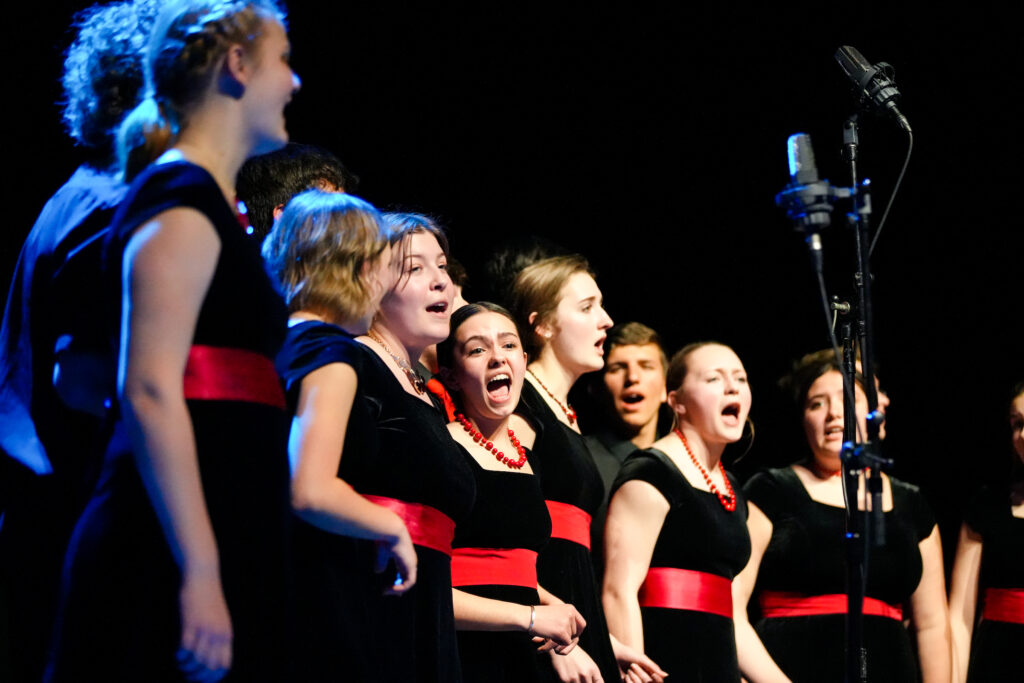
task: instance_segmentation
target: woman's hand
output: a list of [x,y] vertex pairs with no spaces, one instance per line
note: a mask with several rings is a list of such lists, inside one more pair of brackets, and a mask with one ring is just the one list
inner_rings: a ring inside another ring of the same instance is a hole
[[181,641],[177,656],[179,667],[190,681],[211,682],[218,681],[224,677],[231,667],[233,630],[230,617],[219,579],[214,571],[201,576],[185,576],[179,595],[182,632]]
[[620,642],[614,636],[610,636],[613,652],[617,661],[624,681],[631,683],[663,683],[664,679],[669,674],[664,671],[652,660],[643,653]]
[[553,652],[549,653],[551,657],[552,665],[560,680],[564,683],[603,683],[603,679],[597,665],[582,648],[578,647],[564,655]]
[[401,532],[393,543],[381,541],[377,542],[377,553],[375,573],[382,573],[388,565],[389,561],[393,561],[397,571],[397,576],[393,584],[384,592],[389,595],[401,595],[413,587],[417,579],[417,566],[418,560],[413,543],[407,530],[403,524]]
[[558,604],[556,605],[540,605],[533,607],[534,613],[534,623],[530,634],[534,636],[534,641],[542,643],[538,650],[542,652],[554,649],[557,654],[566,655],[576,646],[579,637],[587,623],[572,604]]

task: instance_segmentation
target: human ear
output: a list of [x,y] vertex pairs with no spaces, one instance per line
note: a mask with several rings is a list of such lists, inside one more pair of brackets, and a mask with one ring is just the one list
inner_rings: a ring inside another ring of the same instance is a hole
[[236,44],[229,47],[222,64],[218,81],[218,88],[221,93],[238,100],[243,96],[252,68],[247,60],[244,48]]

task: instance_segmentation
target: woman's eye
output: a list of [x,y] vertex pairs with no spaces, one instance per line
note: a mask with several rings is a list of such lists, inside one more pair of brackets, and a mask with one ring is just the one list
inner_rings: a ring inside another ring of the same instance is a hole
[[512,350],[517,349],[519,346],[517,342],[507,342],[504,344],[504,348]]

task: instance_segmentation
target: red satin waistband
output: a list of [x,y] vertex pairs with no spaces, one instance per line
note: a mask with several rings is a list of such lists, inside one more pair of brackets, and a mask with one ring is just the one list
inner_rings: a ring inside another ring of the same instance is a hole
[[[766,591],[758,595],[763,617],[770,618],[837,614],[847,614],[847,594],[808,595],[794,592]],[[899,604],[894,606],[877,599],[865,597],[863,604],[863,615],[886,617],[897,620],[902,620],[902,608]]]
[[439,510],[423,504],[411,503],[392,498],[369,495],[363,495],[367,500],[387,508],[403,519],[414,544],[440,551],[451,557],[452,553],[451,545],[455,528],[455,522]]
[[720,615],[731,619],[733,615],[732,604],[731,581],[724,577],[699,571],[665,567],[650,567],[638,594],[639,604],[643,607],[657,607],[704,612]]
[[536,565],[537,553],[531,550],[523,549],[455,548],[452,553],[452,586],[487,585],[501,585],[526,587],[535,589],[537,585]]
[[284,394],[272,360],[257,352],[243,349],[197,345],[190,348],[184,375],[184,394],[186,399],[238,401],[264,404],[283,409],[286,407]]
[[1024,624],[1024,589],[1010,589],[986,588],[984,594],[985,605],[982,617],[987,620]]
[[591,522],[591,516],[581,509],[575,506],[550,500],[545,500],[550,515],[552,526],[551,538],[558,538],[568,540],[584,546],[589,550],[591,546],[590,528]]

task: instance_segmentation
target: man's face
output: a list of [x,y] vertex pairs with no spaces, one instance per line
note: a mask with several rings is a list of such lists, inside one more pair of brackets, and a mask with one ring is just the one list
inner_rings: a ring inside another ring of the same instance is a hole
[[657,418],[660,406],[666,399],[665,370],[662,364],[660,348],[654,343],[638,345],[623,345],[612,348],[607,358],[603,378],[615,411],[621,421],[632,430],[638,430]]

